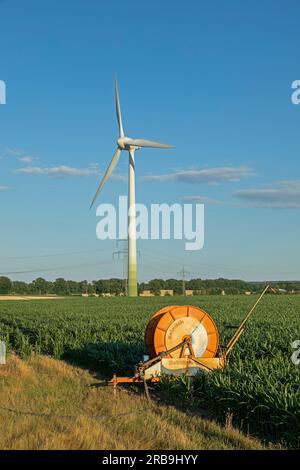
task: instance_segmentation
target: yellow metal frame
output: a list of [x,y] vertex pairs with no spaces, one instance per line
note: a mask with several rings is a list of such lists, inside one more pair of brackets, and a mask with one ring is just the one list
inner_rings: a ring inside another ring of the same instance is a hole
[[261,300],[265,293],[266,293],[270,286],[268,285],[267,285],[253,306],[247,314],[246,316],[233,336],[228,343],[226,349],[225,353],[225,357],[227,357],[240,337],[243,332],[244,332],[246,324],[253,313],[258,304]]

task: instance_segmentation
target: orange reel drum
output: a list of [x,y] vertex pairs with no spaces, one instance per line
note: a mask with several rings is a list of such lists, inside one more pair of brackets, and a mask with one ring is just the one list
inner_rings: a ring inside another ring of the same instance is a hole
[[[152,316],[147,326],[145,334],[145,343],[150,358],[157,357],[160,353],[165,352],[179,345],[184,339],[189,338],[192,346],[195,357],[212,358],[216,356],[219,344],[219,335],[215,324],[212,318],[202,309],[192,306],[169,306],[161,309]],[[181,353],[181,347],[170,353],[167,357],[172,358],[179,358]]]

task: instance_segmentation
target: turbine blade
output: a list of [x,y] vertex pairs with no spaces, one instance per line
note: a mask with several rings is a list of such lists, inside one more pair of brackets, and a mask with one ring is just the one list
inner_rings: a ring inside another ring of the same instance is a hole
[[149,140],[141,139],[134,139],[128,138],[127,143],[130,145],[141,147],[161,148],[174,148],[174,146],[173,145],[165,144],[158,142]]
[[124,132],[122,122],[121,110],[119,97],[117,80],[115,80],[115,92],[116,110],[119,127],[119,131],[120,137],[124,137]]
[[105,173],[100,183],[96,193],[94,197],[90,206],[91,209],[95,201],[102,189],[105,183],[109,177],[111,175],[117,164],[121,153],[121,149],[117,148],[117,149]]

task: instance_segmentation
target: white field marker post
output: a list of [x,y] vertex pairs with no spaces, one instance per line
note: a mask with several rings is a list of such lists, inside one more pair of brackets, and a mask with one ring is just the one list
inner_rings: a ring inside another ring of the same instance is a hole
[[135,162],[134,155],[135,149],[129,149],[129,186],[128,190],[129,194],[129,200],[128,223],[128,296],[133,297],[137,296],[137,258],[136,235],[136,217],[135,194]]

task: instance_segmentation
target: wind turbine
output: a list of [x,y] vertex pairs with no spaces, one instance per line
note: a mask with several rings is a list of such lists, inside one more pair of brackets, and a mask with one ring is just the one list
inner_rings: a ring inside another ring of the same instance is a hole
[[128,296],[137,296],[137,260],[136,237],[136,217],[135,194],[135,151],[141,149],[142,147],[161,148],[174,148],[174,146],[144,139],[135,139],[125,136],[122,121],[120,102],[119,98],[117,80],[115,80],[115,91],[116,111],[119,128],[119,137],[117,141],[117,148],[109,165],[101,181],[91,204],[90,208],[92,207],[107,180],[114,170],[117,164],[122,151],[125,150],[129,152],[129,170],[128,187],[129,199],[128,222]]

